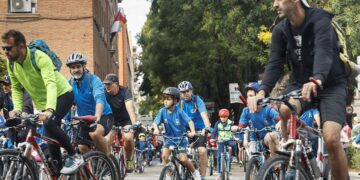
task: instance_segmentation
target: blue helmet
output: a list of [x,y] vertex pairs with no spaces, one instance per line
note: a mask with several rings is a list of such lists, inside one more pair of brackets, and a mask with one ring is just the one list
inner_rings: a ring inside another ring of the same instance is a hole
[[245,88],[246,93],[248,90],[255,90],[253,91],[258,92],[260,88],[260,84],[257,82],[250,82]]

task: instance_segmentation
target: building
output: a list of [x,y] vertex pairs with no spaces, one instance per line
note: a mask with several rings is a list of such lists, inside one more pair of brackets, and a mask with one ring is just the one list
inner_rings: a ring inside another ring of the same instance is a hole
[[118,11],[118,0],[39,0],[2,0],[0,3],[0,28],[2,33],[10,29],[16,29],[24,33],[27,39],[28,43],[32,40],[38,38],[44,39],[52,50],[54,50],[62,60],[64,64],[61,71],[68,79],[70,77],[69,70],[65,65],[68,55],[76,51],[84,54],[88,60],[87,68],[102,78],[108,73],[118,73],[118,56],[116,52],[118,39],[115,38],[111,44],[110,39],[110,31],[115,15]]

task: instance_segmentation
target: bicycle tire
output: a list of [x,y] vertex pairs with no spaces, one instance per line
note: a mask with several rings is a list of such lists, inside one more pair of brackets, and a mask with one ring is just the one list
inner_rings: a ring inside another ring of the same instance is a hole
[[221,157],[221,180],[226,180],[226,158],[224,154],[222,152]]
[[243,164],[244,172],[246,172],[247,171],[246,166],[247,166],[248,158],[249,158],[245,148],[244,148],[242,152],[243,152],[243,157],[242,155],[243,159]]
[[115,168],[117,168],[116,170],[118,173],[120,180],[124,180],[126,176],[125,165],[124,155],[121,153],[114,153],[114,156],[116,160],[118,167]]
[[209,167],[210,171],[209,172],[211,177],[213,174],[214,164],[214,160],[213,153],[210,153],[209,160]]
[[[83,172],[82,175],[88,177],[85,179],[90,179],[90,177],[94,175],[98,179],[106,179],[111,178],[111,180],[117,180],[117,175],[114,164],[113,163],[105,154],[99,151],[90,151],[82,155],[86,164],[77,172],[79,173],[80,171]],[[90,171],[89,167],[90,168],[92,169]],[[90,172],[92,173],[87,173]],[[106,178],[103,177],[105,176]]]
[[139,173],[144,173],[144,170],[145,166],[144,168],[143,154],[140,152],[138,159],[138,161]]
[[246,180],[255,180],[256,176],[260,166],[260,163],[257,157],[255,156],[253,156],[249,161],[247,164],[247,172],[245,174]]
[[[34,165],[34,163],[27,159],[28,158],[23,157],[20,151],[12,149],[2,149],[4,150],[0,150],[0,157],[1,165],[5,166],[6,164],[2,161],[7,155],[7,157],[11,157],[11,159],[15,159],[17,162],[21,162],[26,166],[28,174],[29,177],[27,178],[22,177],[21,179],[32,180],[36,180],[38,179],[36,171]],[[7,170],[2,167],[3,171],[0,178],[3,179],[16,179],[13,177],[2,177],[4,172],[6,171],[9,176],[9,174],[10,170]],[[17,169],[15,166],[13,169]],[[17,165],[19,165],[18,163]]]
[[121,171],[118,170],[120,170],[120,166],[117,160],[113,154],[110,154],[109,159],[112,161],[115,168],[116,177],[118,177],[115,179],[121,179],[121,174],[120,176]]
[[[266,161],[265,162],[260,168],[257,175],[256,180],[265,180],[280,179],[284,179],[288,165],[290,157],[289,156],[281,155],[273,155]],[[300,171],[300,180],[311,180],[311,177],[309,177],[303,166],[297,167]],[[282,178],[276,177],[273,176],[277,174],[279,174],[283,176]],[[276,172],[271,172],[274,171]]]
[[167,175],[171,175],[168,177],[172,180],[179,180],[180,178],[176,171],[177,170],[174,170],[173,166],[169,165],[167,166],[166,166],[162,169],[159,180],[170,180],[167,177]]

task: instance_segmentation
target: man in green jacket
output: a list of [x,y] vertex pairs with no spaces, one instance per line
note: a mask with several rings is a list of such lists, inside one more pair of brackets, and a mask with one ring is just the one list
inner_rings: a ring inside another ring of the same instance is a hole
[[[34,51],[35,62],[40,71],[36,70],[31,62],[31,54],[30,50],[26,45],[26,41],[24,35],[20,32],[16,30],[10,30],[3,34],[2,39],[3,44],[2,47],[8,59],[7,67],[8,73],[12,83],[12,97],[14,106],[14,110],[9,113],[10,118],[20,114],[23,107],[22,101],[23,97],[22,89],[24,88],[30,95],[34,103],[37,110],[41,111],[39,114],[39,120],[44,122],[45,131],[45,135],[60,142],[70,155],[65,164],[62,168],[60,147],[58,146],[49,144],[50,155],[52,159],[57,161],[58,170],[63,174],[70,174],[76,171],[84,162],[82,156],[75,155],[75,151],[70,142],[69,138],[60,127],[62,118],[64,117],[71,107],[74,100],[72,89],[65,78],[57,71],[55,71],[55,67],[52,62],[49,56],[40,50]],[[10,68],[10,63],[13,66]]]

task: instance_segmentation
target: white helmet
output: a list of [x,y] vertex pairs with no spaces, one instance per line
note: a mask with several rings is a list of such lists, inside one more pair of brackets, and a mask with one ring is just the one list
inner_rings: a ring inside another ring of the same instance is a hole
[[179,90],[182,91],[192,90],[193,88],[192,84],[188,81],[182,81],[178,86]]
[[69,66],[72,64],[76,63],[85,64],[87,63],[87,61],[85,57],[85,56],[80,53],[74,52],[76,53],[72,53],[67,59],[66,65]]

